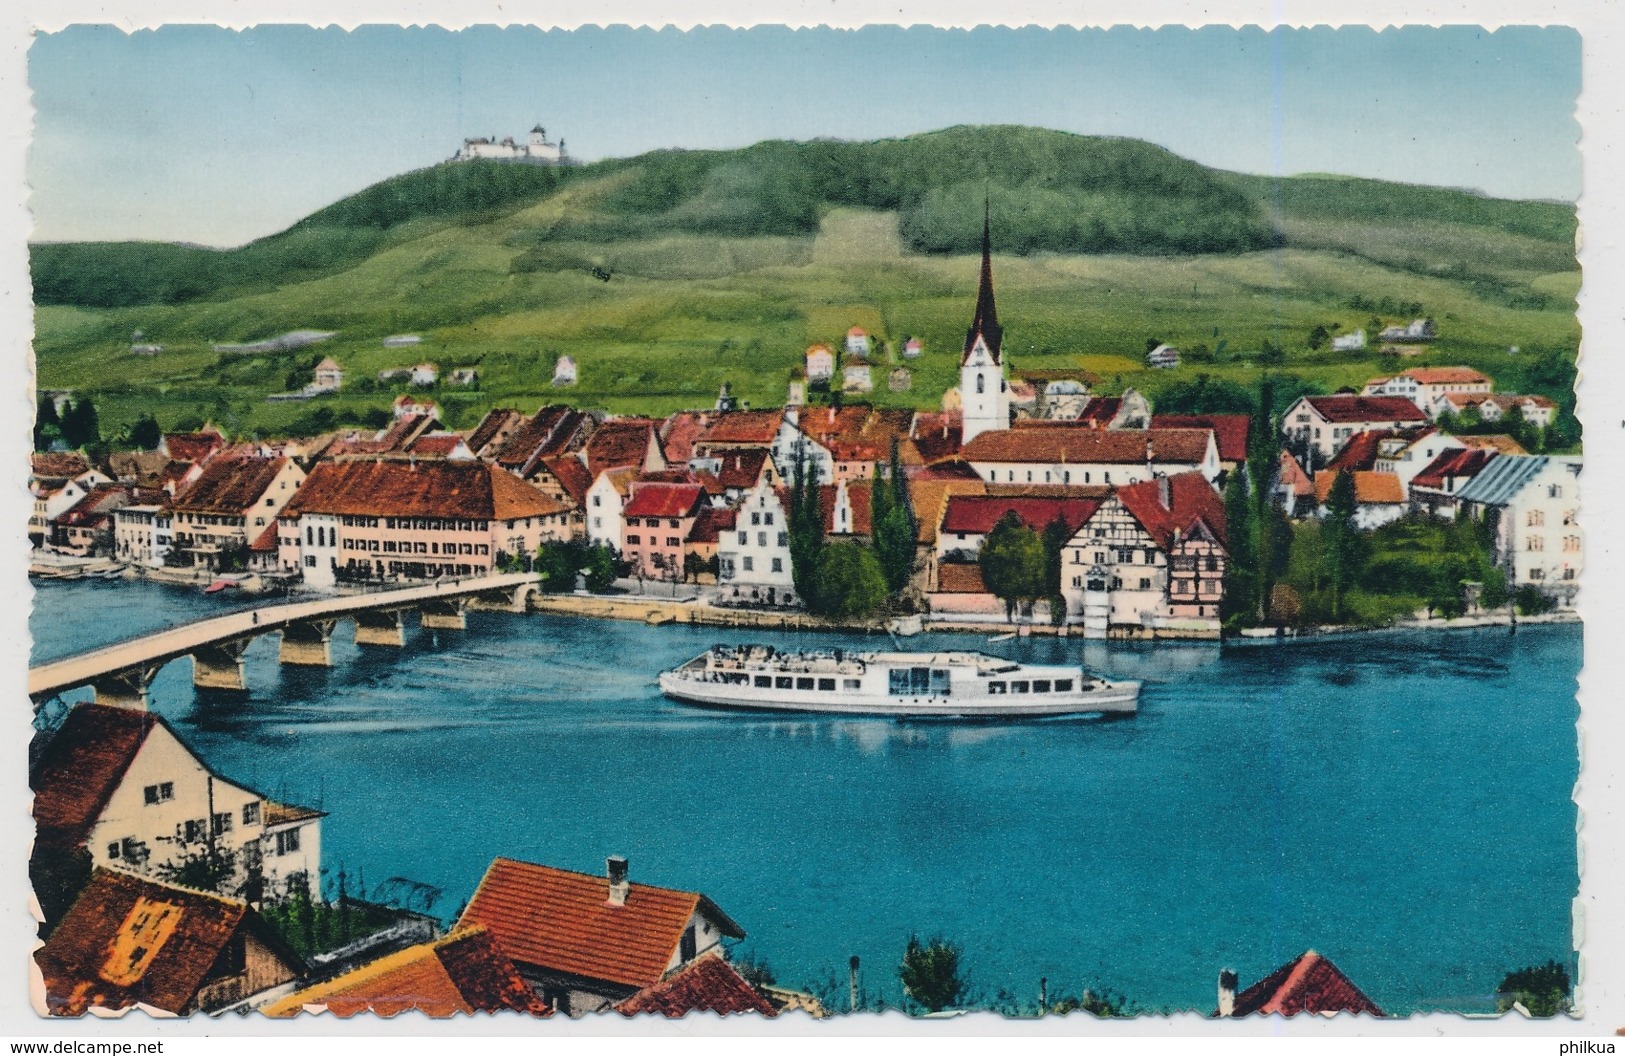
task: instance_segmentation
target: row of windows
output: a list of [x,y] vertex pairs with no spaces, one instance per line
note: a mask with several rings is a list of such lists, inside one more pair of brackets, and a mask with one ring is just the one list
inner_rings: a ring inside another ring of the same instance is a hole
[[[734,558],[725,558],[720,561],[720,572],[725,579],[731,577],[735,571]],[[744,556],[739,559],[740,563],[738,567],[745,572],[751,572],[755,571],[753,556]],[[783,559],[779,557],[772,557],[770,563],[772,573],[783,573]]]
[[[645,527],[656,528],[660,527],[661,519],[657,518],[647,518],[642,520]],[[626,527],[638,527],[640,522],[638,518],[629,518],[626,522]],[[671,528],[676,528],[680,527],[680,519],[667,519],[667,526]]]
[[754,526],[760,525],[773,526],[775,514],[771,512],[765,512],[753,511],[751,514],[751,524]]
[[[384,518],[386,528],[393,530],[407,530],[480,531],[489,531],[489,520],[467,520],[432,518],[391,518]],[[377,527],[374,519],[373,527]]]
[[[759,548],[768,546],[769,533],[760,530],[756,535],[756,544]],[[738,531],[737,537],[738,546],[750,546],[750,533],[746,531]],[[788,532],[776,532],[778,547],[784,547],[788,545]]]
[[1016,694],[1062,692],[1071,692],[1074,684],[1073,679],[1041,680],[1018,680],[1007,683],[1001,680],[989,681],[988,692],[992,694],[1002,694],[1011,693]]
[[[1093,578],[1087,581],[1087,590],[1095,592],[1107,590],[1105,579]],[[1138,590],[1152,590],[1152,579],[1148,577],[1140,577],[1138,581]],[[1123,589],[1124,582],[1121,576],[1113,576],[1110,581],[1110,589],[1115,590]],[[1072,581],[1073,588],[1085,588],[1085,581],[1083,576],[1073,576]]]
[[449,555],[488,555],[489,544],[424,542],[420,541],[368,540],[355,540],[345,539],[341,549],[368,552]]
[[[1069,485],[1073,483],[1073,471],[1065,470],[1054,474],[1050,471],[1043,471],[1043,483],[1056,483],[1052,476],[1060,476],[1059,484]],[[1092,471],[1081,473],[1083,486],[1092,484]],[[1025,483],[1036,483],[1033,470],[1026,470],[1025,475]],[[1108,485],[1112,483],[1112,473],[1108,471],[1103,471],[1103,483]],[[1016,479],[1016,474],[1014,470],[1008,470],[1006,476],[1008,482],[1014,483]],[[993,469],[990,482],[997,483],[997,471]],[[1129,482],[1134,482],[1130,473]]]

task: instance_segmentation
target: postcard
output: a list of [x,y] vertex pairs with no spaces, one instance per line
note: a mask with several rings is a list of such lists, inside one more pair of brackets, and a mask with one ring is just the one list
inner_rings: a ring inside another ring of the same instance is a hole
[[255,1022],[498,1015],[544,1034],[552,1021],[744,1016],[793,1031],[852,1014],[1057,1020],[1332,1017],[1366,1031],[1442,1011],[1515,1032],[1563,1022],[1602,1034],[1582,999],[1579,683],[1598,540],[1586,450],[1608,423],[1578,411],[1580,258],[1582,32],[1559,27],[737,28],[108,25],[81,22],[37,33],[28,51],[33,387],[29,464],[29,856],[33,1030],[115,1012]]

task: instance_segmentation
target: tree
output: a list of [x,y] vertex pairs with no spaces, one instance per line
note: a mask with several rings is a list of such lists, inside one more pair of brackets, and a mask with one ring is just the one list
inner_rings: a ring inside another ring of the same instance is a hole
[[98,445],[101,440],[97,411],[92,401],[88,397],[73,402],[62,417],[60,425],[63,440],[71,448],[79,449]]
[[1551,611],[1557,605],[1553,598],[1534,584],[1527,583],[1517,586],[1512,593],[1512,601],[1519,615],[1528,616],[1541,615]]
[[212,844],[158,865],[156,871],[160,879],[176,885],[226,895],[236,895],[240,893],[230,884],[236,872],[235,855],[229,851],[217,849]]
[[1342,619],[1344,594],[1359,576],[1365,546],[1354,520],[1357,506],[1353,471],[1338,471],[1327,499],[1325,523],[1329,584],[1331,591],[1331,612],[1334,619]]
[[824,546],[824,527],[815,466],[809,462],[803,449],[798,448],[790,489],[790,507],[786,512],[793,583],[798,593],[804,599],[816,599],[816,578],[819,558]]
[[162,439],[162,432],[155,418],[149,413],[143,413],[131,427],[128,439],[132,447],[141,450],[149,451],[157,448]]
[[1239,469],[1231,474],[1226,486],[1224,498],[1227,540],[1229,555],[1226,565],[1224,592],[1221,602],[1221,618],[1226,622],[1250,623],[1257,617],[1259,604],[1259,553],[1255,531],[1256,508],[1244,473]]
[[584,557],[579,570],[585,573],[585,586],[588,591],[599,594],[609,592],[620,571],[620,562],[613,549],[606,545],[598,544],[585,547]]
[[1071,539],[1073,532],[1061,517],[1058,516],[1046,526],[1042,535],[1042,542],[1045,560],[1044,594],[1052,598],[1062,594],[1063,562],[1064,550]]
[[1309,349],[1317,351],[1325,345],[1330,336],[1328,328],[1323,324],[1317,324],[1311,331],[1307,340]]
[[1522,1005],[1533,1017],[1548,1018],[1569,1010],[1572,1006],[1571,998],[1572,988],[1567,967],[1550,959],[1545,965],[1524,967],[1508,973],[1497,988],[1497,1011],[1502,1012],[1510,1011],[1515,1002]]
[[567,592],[573,590],[576,569],[574,557],[568,544],[562,541],[550,540],[543,543],[538,550],[533,570],[541,574],[541,587],[543,591],[551,593]]
[[1021,522],[1014,512],[1010,510],[997,522],[984,541],[979,556],[979,563],[984,584],[989,591],[1005,602],[1007,618],[1013,618],[1017,603],[1030,603],[1045,593],[1046,563],[1043,543],[1038,534]]
[[939,1012],[954,1005],[965,993],[967,985],[962,975],[962,947],[938,935],[923,944],[917,935],[910,934],[899,971],[899,978],[907,997],[931,1012]]
[[54,441],[62,439],[61,422],[54,399],[48,396],[39,399],[34,430],[34,448],[38,451],[48,451]]
[[1480,607],[1488,611],[1496,611],[1506,606],[1510,600],[1506,576],[1502,569],[1492,567],[1484,573],[1479,598]]
[[886,581],[879,561],[871,549],[853,541],[840,541],[824,547],[819,555],[812,595],[806,595],[820,614],[841,619],[865,617],[873,613],[887,598]]
[[889,594],[896,595],[907,586],[913,572],[916,542],[915,522],[907,501],[907,493],[898,452],[898,440],[893,437],[889,480],[882,480],[878,464],[871,485],[871,534],[874,550],[884,574]]
[[685,581],[690,580],[696,580],[708,570],[708,562],[696,552],[690,551],[684,554],[682,569]]

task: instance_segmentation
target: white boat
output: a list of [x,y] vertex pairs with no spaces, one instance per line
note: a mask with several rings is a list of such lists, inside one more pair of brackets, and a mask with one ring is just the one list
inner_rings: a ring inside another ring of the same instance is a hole
[[711,707],[911,718],[978,719],[1134,713],[1141,683],[1108,681],[1080,666],[1023,664],[983,653],[967,651],[921,652],[783,652],[767,645],[719,646],[658,677],[659,689],[674,700]]

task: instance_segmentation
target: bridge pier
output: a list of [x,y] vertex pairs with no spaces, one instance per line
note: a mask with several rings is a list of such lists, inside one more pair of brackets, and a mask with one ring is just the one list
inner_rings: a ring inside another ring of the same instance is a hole
[[405,622],[402,609],[385,610],[365,610],[354,613],[356,645],[371,646],[405,647]]
[[149,703],[149,687],[159,668],[155,666],[111,672],[95,679],[91,682],[97,704],[128,708],[135,710],[147,710]]
[[243,654],[252,639],[239,639],[219,643],[201,648],[192,653],[194,681],[194,686],[198,688],[240,691],[247,691]]
[[420,626],[425,629],[449,629],[462,630],[466,629],[466,611],[468,607],[468,598],[461,596],[451,598],[428,600],[422,603],[420,610]]
[[330,645],[331,635],[337,620],[333,618],[319,618],[315,619],[288,623],[283,629],[279,654],[280,663],[287,665],[314,666],[332,666]]

